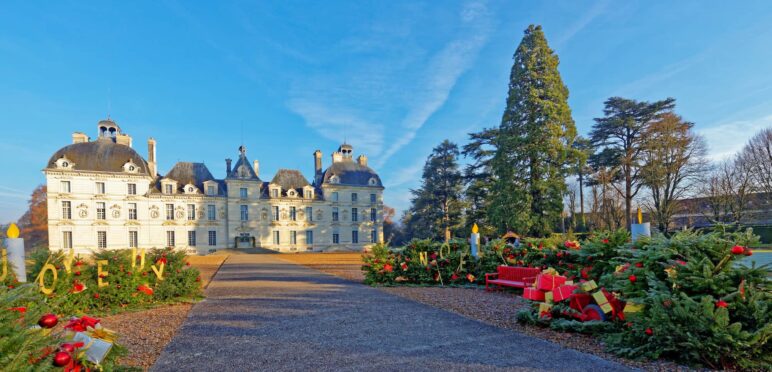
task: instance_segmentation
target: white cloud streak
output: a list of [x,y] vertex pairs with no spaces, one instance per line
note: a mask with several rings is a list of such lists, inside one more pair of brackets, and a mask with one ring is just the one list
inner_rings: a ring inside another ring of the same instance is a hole
[[772,115],[767,115],[756,119],[732,121],[710,126],[703,129],[699,129],[696,131],[705,138],[709,148],[709,157],[711,160],[718,161],[726,159],[740,151],[750,138],[762,129],[772,127]]

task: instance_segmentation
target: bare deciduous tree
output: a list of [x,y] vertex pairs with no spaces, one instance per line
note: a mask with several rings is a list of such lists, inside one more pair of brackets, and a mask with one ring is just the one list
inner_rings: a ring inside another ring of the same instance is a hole
[[753,183],[754,191],[772,193],[772,127],[762,130],[752,137],[739,154],[740,161],[745,163],[748,171]]

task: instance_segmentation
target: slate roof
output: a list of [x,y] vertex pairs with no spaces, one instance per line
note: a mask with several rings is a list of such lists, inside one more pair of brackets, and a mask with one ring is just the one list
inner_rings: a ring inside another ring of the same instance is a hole
[[123,165],[129,161],[137,165],[139,174],[149,175],[149,168],[146,161],[131,147],[113,142],[110,138],[101,138],[94,141],[71,144],[60,149],[53,154],[45,167],[51,169],[56,168],[56,161],[61,158],[65,157],[74,163],[73,170],[107,172],[124,172]]
[[[230,173],[226,175],[226,178],[231,179],[244,179],[248,180],[261,181],[255,172],[250,162],[245,155],[242,154],[237,161],[233,167]],[[247,172],[247,177],[241,177],[239,173],[239,169],[244,166]]]
[[206,181],[214,180],[214,178],[204,163],[185,162],[179,162],[174,165],[174,167],[163,177],[177,181],[179,189],[188,184],[192,184],[203,192],[205,190],[203,183]]
[[[323,172],[321,179],[316,182],[330,183],[330,178],[334,175],[338,177],[339,181],[337,184],[345,185],[383,187],[381,180],[375,171],[369,167],[350,160],[345,160],[334,163]],[[373,177],[376,181],[376,185],[370,185],[369,180]]]
[[276,184],[281,186],[283,190],[295,189],[297,190],[310,185],[309,183],[300,171],[296,170],[288,169],[280,169],[272,179],[271,184]]

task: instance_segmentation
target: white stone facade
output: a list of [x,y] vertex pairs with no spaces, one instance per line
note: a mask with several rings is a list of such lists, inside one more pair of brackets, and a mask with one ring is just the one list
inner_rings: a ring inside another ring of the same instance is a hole
[[54,154],[44,170],[48,189],[49,245],[52,250],[74,248],[77,253],[87,254],[97,249],[145,248],[172,247],[202,254],[221,249],[263,248],[281,252],[296,252],[342,250],[362,250],[374,243],[383,241],[383,186],[377,174],[368,167],[364,155],[354,161],[351,146],[343,144],[333,155],[333,164],[326,170],[321,170],[321,151],[314,152],[314,180],[310,184],[299,171],[281,169],[269,183],[258,177],[258,162],[248,162],[245,148],[240,148],[239,159],[233,169],[228,158],[225,179],[215,179],[202,163],[178,163],[165,175],[156,174],[155,140],[149,139],[147,161],[131,148],[131,137],[122,133],[114,122],[105,119],[99,123],[99,136],[94,142],[80,132],[73,135],[73,143]]

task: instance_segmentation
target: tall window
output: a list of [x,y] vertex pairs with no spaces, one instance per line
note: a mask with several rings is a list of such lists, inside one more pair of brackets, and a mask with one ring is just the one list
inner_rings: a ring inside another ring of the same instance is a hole
[[69,249],[73,247],[72,240],[72,232],[70,231],[64,231],[62,237],[62,247],[65,249]]
[[196,212],[196,206],[193,204],[188,204],[187,215],[187,219],[190,220],[195,220]]
[[137,220],[137,204],[135,203],[129,203],[128,206],[128,219],[131,220]]
[[290,234],[290,244],[294,245],[297,244],[297,232],[295,231],[291,231]]
[[96,194],[105,194],[105,183],[103,182],[96,182]]
[[96,209],[97,215],[97,219],[102,220],[106,219],[106,211],[105,202],[98,202],[96,203],[97,207],[96,206],[97,210]]
[[130,248],[134,248],[138,247],[138,232],[136,231],[129,231],[129,246]]
[[278,198],[279,196],[279,190],[277,189],[272,189],[271,192],[271,197],[274,198]]
[[64,219],[68,220],[72,218],[71,207],[71,202],[69,201],[62,201],[62,219]]
[[339,212],[338,207],[333,207],[332,210],[332,220],[334,221],[338,221],[339,219]]
[[292,206],[291,208],[290,206],[290,218],[292,221],[296,221],[296,207]]
[[375,222],[377,218],[377,212],[376,208],[371,208],[370,211],[370,221],[371,221]]
[[351,195],[351,199],[352,203],[356,203],[358,200],[358,194],[356,193],[352,193]]
[[305,232],[306,236],[306,245],[310,245],[313,244],[313,232],[312,230],[308,230]]
[[248,194],[248,189],[246,188],[240,188],[240,197],[243,198],[247,198]]
[[370,194],[370,203],[376,203],[376,194]]
[[136,184],[132,183],[130,183],[126,186],[128,187],[127,193],[130,195],[136,195],[137,191],[136,186]]
[[71,192],[70,181],[61,181],[61,192],[64,193],[69,193]]
[[207,185],[207,195],[214,195],[215,193],[215,187],[213,185],[209,185],[208,187]]
[[280,232],[276,230],[274,231],[273,232],[273,243],[277,245],[280,244]]
[[166,185],[165,186],[165,193],[168,194],[173,194],[173,185],[169,184],[168,184]]
[[352,230],[352,242],[353,244],[357,244],[358,242],[358,230]]
[[166,207],[166,220],[174,220],[174,205],[172,204],[166,204],[165,209]]
[[377,230],[375,229],[374,228],[371,232],[371,237],[370,242],[372,243],[376,243],[377,241]]
[[209,231],[208,234],[208,242],[209,246],[215,246],[217,243],[217,236],[216,231]]
[[97,234],[97,247],[101,249],[103,249],[107,248],[107,241],[106,232],[104,231],[98,231]]
[[175,245],[175,232],[173,231],[167,231],[166,234],[166,246],[169,247],[174,247]]
[[240,208],[240,215],[241,221],[247,221],[248,219],[248,206],[246,205],[241,205]]
[[273,206],[272,209],[272,220],[274,221],[278,221],[279,219],[279,207],[277,206]]
[[313,221],[313,211],[312,207],[306,207],[305,210],[306,220],[310,222],[311,221]]
[[196,231],[188,231],[188,245],[191,246],[196,246]]
[[213,221],[216,219],[216,209],[215,205],[209,205],[208,204],[207,209],[208,220]]
[[352,213],[352,220],[353,222],[357,222],[358,220],[358,209],[356,208],[352,208],[351,215]]
[[337,202],[339,200],[339,196],[338,192],[332,192],[332,198],[331,198],[333,202]]
[[332,236],[333,240],[333,244],[339,244],[339,233],[335,232]]

